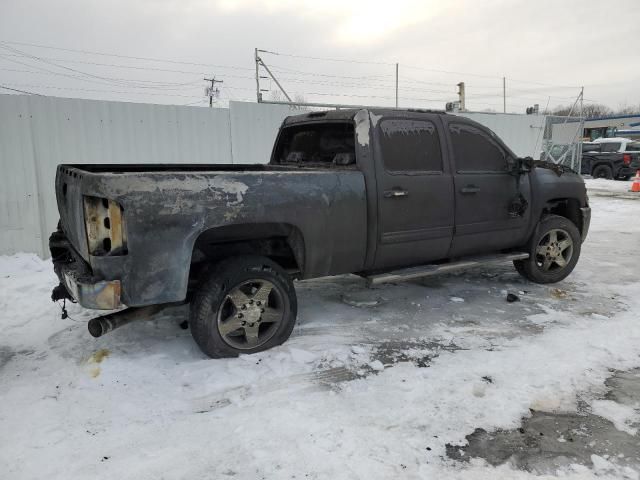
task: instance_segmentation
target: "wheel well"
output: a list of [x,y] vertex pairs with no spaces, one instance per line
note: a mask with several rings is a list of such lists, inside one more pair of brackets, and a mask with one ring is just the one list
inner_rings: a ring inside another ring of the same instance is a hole
[[592,165],[591,170],[592,172],[597,168],[602,166],[610,168],[613,172],[614,169],[612,165],[608,163],[604,162],[605,163],[602,162]]
[[253,224],[241,224],[212,228],[201,233],[196,240],[191,257],[190,282],[196,280],[203,268],[225,258],[234,256],[254,254],[266,256],[294,275],[304,271],[304,244],[301,232],[293,225],[278,223]]
[[558,215],[566,218],[576,225],[581,234],[583,229],[582,220],[582,215],[580,209],[580,202],[576,199],[556,199],[548,202],[542,212],[542,216],[550,214]]

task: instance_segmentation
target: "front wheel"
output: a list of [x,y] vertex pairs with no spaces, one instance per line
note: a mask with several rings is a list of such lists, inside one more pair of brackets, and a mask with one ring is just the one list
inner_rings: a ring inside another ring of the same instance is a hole
[[281,267],[266,257],[256,256],[242,256],[224,260],[212,267],[199,287],[191,304],[190,325],[192,336],[203,352],[212,358],[233,357],[241,353],[251,354],[268,349],[281,344],[288,339],[294,327],[297,311],[297,302],[295,290],[291,278]]
[[559,282],[565,278],[573,271],[581,252],[581,237],[577,227],[567,218],[555,215],[549,215],[542,218],[527,245],[527,250],[530,255],[528,259],[514,261],[514,265],[519,273],[530,281],[543,284]]

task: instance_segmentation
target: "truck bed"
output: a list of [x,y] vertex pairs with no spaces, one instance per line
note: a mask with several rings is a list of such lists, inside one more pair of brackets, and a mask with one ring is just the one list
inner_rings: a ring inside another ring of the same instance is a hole
[[299,167],[292,165],[252,164],[71,164],[62,166],[92,173],[142,173],[165,172],[220,172],[224,171],[239,172],[248,172],[277,171],[299,169]]
[[[269,231],[272,237],[299,236],[299,255],[305,276],[314,277],[362,270],[366,245],[366,192],[363,173],[354,168],[300,167],[296,165],[191,165],[175,164],[153,165],[59,165],[56,178],[56,192],[62,232],[72,248],[88,265],[96,278],[122,281],[122,303],[131,306],[184,300],[194,248],[217,235],[230,242],[240,230],[250,232]],[[122,231],[126,241],[115,243],[111,237],[114,227]],[[91,249],[90,242],[105,245],[103,249]]]

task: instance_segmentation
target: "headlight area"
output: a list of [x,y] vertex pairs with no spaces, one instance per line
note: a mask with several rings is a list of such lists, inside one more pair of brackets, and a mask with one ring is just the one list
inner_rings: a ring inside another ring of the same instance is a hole
[[84,196],[84,213],[88,245],[89,254],[93,256],[121,256],[127,254],[127,241],[126,230],[124,220],[124,210],[117,202],[108,199],[90,196]]

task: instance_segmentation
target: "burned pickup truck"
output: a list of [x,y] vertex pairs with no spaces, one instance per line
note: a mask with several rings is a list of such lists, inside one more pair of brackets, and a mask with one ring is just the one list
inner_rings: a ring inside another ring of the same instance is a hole
[[585,186],[578,173],[516,156],[492,131],[470,119],[434,111],[364,109],[309,113],[284,119],[268,165],[59,165],[55,184],[61,225],[49,240],[55,269],[61,283],[54,289],[53,300],[70,299],[87,308],[120,311],[90,320],[89,331],[96,337],[139,316],[178,303],[190,303],[189,327],[195,340],[205,354],[215,358],[257,352],[283,343],[291,334],[297,315],[297,302],[293,281],[355,272],[373,284],[408,279],[490,262],[513,261],[518,272],[531,281],[545,283],[561,281],[573,270],[589,227],[590,213]]

